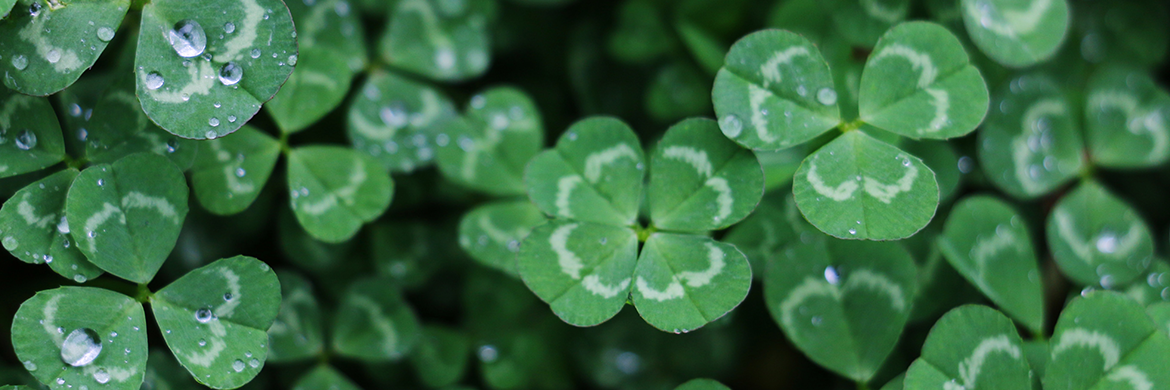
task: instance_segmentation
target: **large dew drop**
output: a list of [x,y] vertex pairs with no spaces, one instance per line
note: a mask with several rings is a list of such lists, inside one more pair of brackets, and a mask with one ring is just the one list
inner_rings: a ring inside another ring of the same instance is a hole
[[195,316],[196,320],[201,323],[207,323],[211,321],[214,317],[214,313],[208,308],[201,308],[196,311]]
[[199,56],[203,53],[206,47],[206,35],[202,27],[195,20],[186,19],[177,22],[172,30],[168,31],[168,41],[174,49],[181,57],[188,58]]
[[146,75],[145,86],[150,90],[156,90],[162,86],[165,81],[162,76],[162,75],[157,72],[151,72]]
[[13,67],[18,71],[23,70],[28,66],[28,59],[23,55],[18,54],[12,58],[11,62]]
[[25,129],[18,134],[15,138],[15,144],[19,149],[24,150],[30,150],[36,147],[37,143],[37,139],[36,135],[32,131]]
[[99,39],[103,41],[108,42],[114,38],[115,34],[114,30],[108,27],[101,27],[97,29],[96,33]]
[[733,114],[729,114],[719,119],[719,127],[726,136],[730,138],[735,138],[743,131],[743,124],[737,116]]
[[102,349],[102,345],[100,337],[96,331],[88,328],[79,328],[71,332],[65,339],[61,346],[61,357],[63,361],[72,366],[77,367],[88,365],[94,361],[99,355]]
[[236,85],[242,79],[243,70],[240,66],[233,62],[228,62],[222,66],[218,74],[218,78],[221,83],[226,86]]

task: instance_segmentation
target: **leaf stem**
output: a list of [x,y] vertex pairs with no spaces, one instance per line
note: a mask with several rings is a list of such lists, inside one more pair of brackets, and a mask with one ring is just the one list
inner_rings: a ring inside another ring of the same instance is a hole
[[637,235],[639,242],[646,242],[650,236],[658,231],[657,227],[650,225],[644,228],[640,226],[635,224],[632,228],[634,229]]
[[281,134],[279,140],[279,144],[281,153],[287,157],[290,153],[290,148],[288,143],[289,133],[281,131]]
[[859,381],[857,382],[856,382],[858,390],[869,390],[869,387],[867,383],[863,381]]
[[865,122],[859,118],[851,122],[843,122],[837,126],[837,129],[843,133],[847,133],[847,132],[855,130],[861,127]]
[[137,293],[135,299],[141,303],[148,303],[154,294],[150,291],[146,283],[141,283],[137,285]]

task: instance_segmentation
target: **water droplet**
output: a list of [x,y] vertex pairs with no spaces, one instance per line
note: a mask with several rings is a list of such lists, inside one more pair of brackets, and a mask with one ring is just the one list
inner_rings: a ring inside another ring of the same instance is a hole
[[494,346],[490,345],[484,345],[479,347],[477,351],[477,355],[480,360],[485,363],[492,363],[498,359],[498,352]]
[[62,378],[58,378],[56,382],[60,385],[63,385],[65,382],[66,381]]
[[29,8],[28,12],[31,17],[35,17],[39,15],[42,7],[40,3],[35,1],[29,6]]
[[288,57],[288,65],[292,66],[296,66],[298,59],[298,55],[297,54],[293,54]]
[[208,308],[201,308],[196,311],[195,315],[195,319],[201,323],[207,323],[214,319],[214,313]]
[[99,27],[96,32],[97,36],[100,40],[108,42],[108,41],[112,40],[115,35],[115,31],[108,27]]
[[156,90],[164,84],[164,80],[161,74],[157,72],[150,72],[146,77],[145,82],[145,86],[150,90]]
[[395,129],[402,128],[407,124],[409,116],[403,103],[399,102],[395,102],[381,108],[379,112],[379,115],[384,124],[389,127]]
[[[824,277],[827,282],[833,285],[837,285],[840,281],[840,278],[837,270],[833,266],[825,267],[824,273]],[[852,229],[850,233],[853,233]]]
[[719,120],[719,125],[723,133],[730,138],[735,138],[742,132],[743,124],[737,116],[733,114],[730,114],[723,117]]
[[102,344],[97,332],[88,328],[79,328],[74,330],[66,337],[61,346],[61,358],[68,364],[75,367],[85,366],[93,362],[99,355],[102,349]]
[[[248,363],[250,367],[254,368],[258,368],[260,365],[260,361],[257,359],[253,358]],[[246,355],[250,357],[250,352]]]
[[28,63],[27,58],[23,55],[17,54],[19,55],[14,56],[11,61],[12,65],[15,69],[19,71],[23,70],[27,67]]
[[236,28],[236,26],[231,22],[226,22],[224,25],[223,30],[224,28],[225,33],[230,34],[234,32]]
[[104,185],[104,179],[98,179],[96,183],[99,187],[105,186]]
[[167,34],[169,43],[179,56],[186,58],[196,57],[202,54],[206,47],[206,36],[204,31],[197,21],[185,19],[176,23],[173,28]]
[[241,372],[245,369],[245,365],[246,366],[244,362],[240,360],[235,360],[232,364],[232,369],[236,372]]
[[215,131],[211,130],[210,130],[205,133],[205,138],[209,140],[215,139],[218,134]]
[[902,164],[904,167],[908,167],[911,166],[912,163],[910,159],[905,157],[903,157],[902,160]]
[[1116,235],[1109,231],[1105,231],[1096,239],[1096,247],[1099,252],[1107,254],[1113,253],[1117,250],[1118,241]]
[[482,109],[486,104],[486,98],[482,95],[476,95],[471,98],[470,103],[471,107],[475,109]]
[[834,105],[837,101],[837,95],[836,91],[831,88],[823,88],[818,91],[817,95],[817,99],[821,104],[826,105]]
[[166,143],[167,152],[169,153],[173,153],[177,150],[178,146],[178,141],[174,138],[170,138]]
[[242,79],[243,69],[234,62],[228,62],[221,67],[218,73],[219,81],[224,85],[229,86],[237,84]]
[[223,296],[224,301],[230,301],[233,299],[233,295],[230,293],[225,293]]
[[101,384],[106,384],[110,379],[110,374],[103,369],[99,368],[93,375],[94,380]]
[[208,342],[204,339],[200,339],[198,342],[198,345],[201,347],[205,347],[207,343]]
[[61,57],[61,52],[56,49],[50,49],[45,55],[45,59],[50,63],[54,64],[60,61]]
[[244,177],[246,174],[246,172],[244,168],[240,167],[236,169],[235,174],[238,177]]
[[961,156],[958,161],[957,167],[961,174],[965,174],[969,173],[973,170],[974,163],[973,159],[968,156]]
[[448,70],[454,67],[456,58],[452,49],[447,47],[441,47],[436,50],[434,61],[437,67],[444,70]]
[[0,242],[4,248],[10,252],[15,250],[20,246],[16,238],[12,236],[5,236]]
[[237,119],[238,118],[234,115],[229,115],[228,118],[229,123],[234,123]]
[[23,362],[23,364],[26,369],[27,370],[31,372],[37,370],[37,365],[33,362],[29,360],[27,360]]
[[79,274],[75,274],[73,278],[74,281],[78,283],[84,283],[89,279],[83,275]]
[[854,235],[858,232],[857,231],[856,229],[849,229],[848,232],[849,234]]
[[36,135],[31,130],[25,129],[20,132],[15,139],[15,143],[16,147],[22,150],[30,150],[37,146],[37,139]]
[[259,58],[262,53],[260,49],[256,48],[252,49],[250,54],[253,59]]
[[217,118],[211,117],[208,122],[211,127],[215,127],[219,126],[220,122],[218,118]]

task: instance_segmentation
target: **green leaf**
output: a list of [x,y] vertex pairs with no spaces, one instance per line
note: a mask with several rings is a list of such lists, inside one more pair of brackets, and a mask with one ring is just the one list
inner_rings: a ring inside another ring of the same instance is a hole
[[1163,259],[1156,258],[1148,270],[1143,276],[1138,278],[1128,285],[1118,290],[1143,305],[1151,305],[1160,302],[1170,302],[1170,265]]
[[1145,167],[1159,165],[1170,159],[1170,126],[1166,123],[1170,115],[1170,94],[1158,87],[1146,72],[1128,68],[1114,66],[1101,69],[1090,78],[1086,87],[1085,124],[1086,140],[1092,160],[1102,166],[1121,168]]
[[633,64],[646,64],[666,55],[673,49],[677,43],[673,37],[671,29],[662,12],[653,1],[639,0],[621,2],[616,8],[614,19],[614,26],[607,39],[606,46],[610,55],[615,59],[622,62]]
[[354,148],[372,156],[384,166],[394,171],[409,172],[429,165],[435,154],[434,147],[438,124],[456,116],[454,105],[439,90],[391,73],[375,72],[368,79],[350,106],[347,118],[347,133]]
[[1068,3],[1064,0],[1029,0],[1025,1],[999,0],[961,0],[963,21],[974,44],[989,57],[1000,64],[1010,67],[1018,68],[1030,66],[1053,57],[1063,42],[1069,28],[1070,20]]
[[382,214],[390,204],[394,187],[390,176],[370,157],[347,148],[334,146],[309,146],[295,149],[288,155],[288,180],[292,208],[298,220],[310,235],[319,240],[333,243],[347,240],[353,237],[364,223],[368,223]]
[[88,69],[92,66],[113,38],[130,6],[130,0],[94,1],[78,0],[66,1],[20,0],[20,4],[5,18],[0,21],[0,53],[5,53],[5,58],[0,63],[0,69],[4,74],[4,84],[11,89],[28,95],[45,96],[61,91],[73,83]]
[[607,321],[621,310],[628,299],[638,255],[638,240],[634,231],[628,228],[585,222],[553,220],[532,230],[521,245],[517,260],[519,274],[529,289],[550,306],[554,313],[564,321],[575,326],[592,326]]
[[904,390],[905,373],[902,373],[885,383],[879,390]]
[[74,181],[68,192],[65,207],[69,228],[79,250],[95,265],[113,275],[138,283],[147,283],[152,279],[175,245],[187,213],[188,190],[182,172],[166,158],[156,154],[140,153],[127,156],[111,164],[94,165],[81,172]]
[[294,390],[316,390],[320,389],[343,390],[361,390],[358,386],[339,372],[328,365],[322,364],[313,369],[308,373],[301,377],[292,388]]
[[784,247],[796,240],[803,234],[814,229],[800,214],[790,194],[779,204],[775,201],[770,202],[766,200],[762,202],[753,214],[734,226],[721,240],[734,245],[748,258],[752,269],[756,271],[752,275],[757,279],[762,279],[764,275],[763,271],[768,263],[781,254]]
[[191,182],[195,196],[203,207],[214,214],[225,215],[240,213],[246,209],[256,200],[272,172],[280,154],[280,145],[277,140],[251,126],[244,126],[237,132],[225,137],[202,142],[203,146],[197,155],[191,174]]
[[161,129],[152,122],[143,111],[138,99],[135,95],[135,80],[127,74],[106,90],[94,106],[86,137],[88,141],[85,145],[85,156],[92,163],[111,163],[127,155],[139,152],[150,152],[167,157],[184,171],[192,166],[200,144],[193,141],[181,139]]
[[795,147],[776,151],[755,151],[756,156],[763,168],[765,179],[765,190],[772,190],[789,186],[793,183],[793,178],[801,163],[808,154],[804,147]]
[[1170,7],[1162,0],[1142,0],[1140,1],[1111,2],[1076,4],[1074,19],[1079,31],[1084,37],[1081,42],[1081,54],[1086,61],[1092,63],[1111,62],[1126,63],[1148,67],[1156,66],[1165,59],[1170,42],[1165,21],[1170,14]]
[[[715,74],[722,67],[724,58],[729,49],[728,44],[715,34],[702,26],[702,22],[697,22],[686,17],[677,17],[674,23],[675,28],[683,45],[706,74]],[[702,99],[688,100],[695,108],[703,110],[687,116],[700,115],[711,110],[709,96]],[[709,79],[703,77],[699,79],[704,88],[709,85]]]
[[1062,198],[1056,205],[1047,221],[1047,241],[1057,265],[1063,273],[1076,283],[1087,285],[1100,285],[1106,288],[1123,285],[1133,281],[1147,269],[1152,261],[1153,243],[1149,229],[1138,213],[1099,184],[1088,181]]
[[137,390],[143,381],[148,354],[145,318],[142,305],[127,296],[104,289],[85,287],[62,287],[55,289],[41,291],[23,303],[17,311],[12,323],[12,345],[17,357],[34,377],[54,390],[77,389],[83,386],[96,389]]
[[795,175],[793,192],[797,204],[804,215],[818,229],[838,238],[850,239],[893,240],[909,237],[924,227],[932,219],[939,201],[939,193],[934,173],[920,159],[858,131],[851,131],[839,137],[807,158]]
[[1160,332],[1141,306],[1119,294],[1108,292],[1096,292],[1073,299],[1061,314],[1050,342],[1050,360],[1043,379],[1044,388],[1050,390],[1109,388],[1155,389],[1170,381],[1170,371],[1165,369],[1166,356],[1170,356],[1170,340],[1165,333]]
[[388,27],[378,43],[378,50],[384,60],[390,65],[434,80],[447,81],[459,81],[477,77],[486,71],[490,61],[490,35],[488,31],[488,10],[496,7],[494,0],[443,1],[439,0],[398,0],[391,15]]
[[630,225],[635,222],[643,195],[642,191],[645,172],[644,157],[638,138],[625,122],[609,117],[590,117],[574,123],[561,137],[554,148],[541,153],[529,161],[525,174],[529,198],[545,213],[552,216],[613,225]]
[[141,389],[176,390],[200,390],[204,388],[196,383],[179,363],[171,352],[157,347],[150,350],[144,381]]
[[459,244],[469,255],[481,264],[498,269],[512,276],[519,276],[516,260],[517,253],[520,249],[520,243],[535,227],[547,222],[546,217],[532,203],[525,200],[493,202],[473,209],[462,218],[459,225]]
[[935,174],[940,193],[940,202],[945,202],[959,190],[963,173],[959,168],[959,158],[954,149],[948,141],[911,140],[903,139],[902,149],[910,154],[920,158]]
[[137,82],[137,94],[147,115],[162,128],[181,137],[195,139],[214,139],[234,132],[256,114],[263,103],[271,99],[289,77],[297,61],[296,35],[290,13],[282,0],[208,0],[195,7],[183,0],[159,0],[147,3],[142,10],[142,18],[134,65]]
[[905,19],[910,11],[910,0],[828,0],[821,2],[821,7],[828,9],[828,13],[837,33],[849,44],[854,46],[871,47],[878,41],[882,34],[891,26]]
[[0,178],[36,171],[58,163],[66,157],[61,128],[52,107],[47,99],[27,96],[5,89],[0,89]]
[[1170,302],[1160,302],[1147,307],[1147,313],[1164,334],[1170,335]]
[[915,266],[910,254],[899,243],[838,240],[818,237],[792,245],[767,267],[764,285],[767,305],[773,318],[792,342],[813,361],[833,371],[856,381],[867,381],[871,379],[893,349],[909,316],[916,289]]
[[9,13],[15,4],[17,0],[0,0],[0,19],[7,17]]
[[944,234],[938,238],[939,248],[950,264],[1005,312],[1017,319],[1035,334],[1042,334],[1044,326],[1044,316],[1043,293],[1035,250],[1027,227],[1022,218],[1009,204],[990,196],[972,196],[962,200],[954,206],[947,220]]
[[199,383],[217,389],[234,389],[246,384],[259,373],[267,357],[268,330],[277,316],[281,301],[279,280],[267,264],[244,255],[219,260],[190,272],[157,292],[150,297],[151,310],[170,350]]
[[733,245],[719,242],[704,236],[666,233],[653,233],[646,241],[634,270],[634,288],[631,298],[640,315],[651,325],[661,330],[676,333],[690,332],[722,317],[741,303],[746,297],[751,285],[752,273],[746,257]]
[[278,315],[267,332],[268,338],[268,362],[277,363],[311,359],[322,352],[324,333],[322,326],[321,312],[309,280],[300,274],[290,270],[281,270],[277,274],[281,289],[281,303]]
[[[654,119],[661,122],[669,122],[693,116],[705,115],[712,111],[710,92],[710,79],[693,66],[684,62],[671,62],[658,69],[646,89],[645,96],[645,110]],[[723,52],[719,52],[718,62],[715,66],[716,71],[721,64]]]
[[764,176],[760,163],[751,151],[743,149],[720,134],[717,122],[707,119],[688,119],[671,126],[654,150],[651,159],[651,174],[647,200],[651,219],[657,228],[681,231],[706,231],[722,229],[741,221],[753,211],[763,195]]
[[837,95],[829,68],[818,49],[804,37],[784,30],[764,30],[743,37],[733,45],[728,53],[723,67],[716,76],[712,97],[720,127],[725,135],[743,146],[754,149],[777,150],[804,143],[841,123],[840,110],[837,104]]
[[297,221],[295,216],[291,209],[283,209],[277,217],[277,231],[282,252],[291,262],[307,271],[311,271],[319,273],[327,273],[332,270],[337,270],[336,265],[348,257],[356,243],[356,239],[339,243],[327,243],[316,239],[309,235]]
[[462,378],[466,370],[471,352],[471,342],[465,334],[457,330],[439,326],[427,326],[423,328],[421,339],[418,346],[410,356],[415,371],[422,383],[431,388],[439,388],[454,384]]
[[450,258],[449,251],[453,252],[455,240],[445,226],[438,226],[415,221],[405,222],[384,222],[372,224],[369,229],[368,252],[373,260],[373,266],[378,273],[387,277],[397,286],[404,289],[415,288],[425,285],[444,260]]
[[712,379],[702,378],[697,379],[693,379],[682,384],[675,388],[675,390],[730,390],[728,387],[719,382]]
[[0,244],[14,256],[27,263],[37,264],[46,263],[57,273],[76,282],[81,283],[101,275],[102,271],[86,259],[72,242],[69,226],[65,217],[66,193],[79,173],[76,169],[67,169],[46,177],[23,188],[6,201],[0,211]]
[[897,25],[884,34],[870,56],[862,73],[859,100],[860,118],[870,124],[897,134],[913,138],[944,139],[962,136],[971,132],[981,123],[988,109],[988,91],[980,72],[971,63],[959,40],[942,26],[927,22],[910,22]]
[[544,147],[544,132],[540,114],[532,100],[522,91],[509,87],[495,87],[473,96],[464,117],[444,123],[434,141],[438,147],[438,165],[444,176],[459,184],[495,195],[521,195],[525,193],[523,177],[526,163]]
[[911,390],[928,389],[972,389],[981,388],[1015,390],[1031,390],[1033,374],[1023,351],[1023,343],[1010,319],[993,309],[977,305],[965,305],[952,310],[942,317],[931,330],[922,349],[922,355],[909,367],[905,379],[905,389]]
[[331,345],[338,355],[368,361],[380,361],[397,360],[412,350],[420,339],[420,326],[415,315],[397,290],[385,280],[373,278],[358,281],[352,284],[342,299],[335,315],[331,335]]
[[362,25],[355,12],[351,12],[349,3],[345,0],[324,0],[316,2],[286,2],[297,28],[298,60],[295,68],[281,89],[265,107],[283,133],[295,133],[313,124],[340,105],[349,90],[353,77],[364,68],[367,62]]
[[1001,189],[1017,198],[1032,198],[1048,193],[1075,177],[1085,164],[1083,152],[1084,144],[1080,134],[1078,114],[1056,82],[1045,74],[1033,74],[1017,77],[997,91],[993,105],[980,132],[977,151],[989,179]]

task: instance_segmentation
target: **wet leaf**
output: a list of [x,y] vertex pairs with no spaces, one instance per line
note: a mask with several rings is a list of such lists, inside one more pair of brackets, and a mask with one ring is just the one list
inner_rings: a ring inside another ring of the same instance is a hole
[[434,137],[438,150],[438,166],[445,177],[471,188],[500,196],[525,194],[524,171],[527,162],[544,147],[544,131],[540,115],[533,101],[522,91],[509,87],[495,87],[473,96],[465,114],[462,118],[445,122]]
[[403,357],[415,347],[420,337],[421,328],[416,317],[401,295],[391,284],[384,280],[373,278],[360,280],[352,284],[342,299],[335,315],[331,335],[331,346],[339,355],[372,362],[398,360]]
[[104,92],[93,108],[93,115],[89,121],[85,154],[86,158],[92,163],[111,163],[127,155],[139,152],[151,152],[168,158],[183,170],[191,168],[200,145],[196,142],[179,138],[163,130],[153,123],[143,111],[138,99],[135,95],[135,80],[131,77],[123,77]]
[[1064,0],[1031,0],[1021,1],[999,0],[961,0],[962,17],[972,41],[977,47],[995,61],[1003,65],[1016,68],[1030,66],[1053,57],[1062,44],[1069,29],[1070,19],[1069,4]]
[[78,283],[82,283],[101,275],[103,271],[91,263],[78,250],[70,233],[69,225],[65,218],[66,193],[79,173],[76,169],[67,169],[46,177],[23,188],[6,201],[0,211],[0,244],[14,256],[27,263],[37,264],[46,263],[57,273]]
[[78,0],[72,1],[20,0],[8,16],[0,20],[0,52],[6,55],[0,62],[0,69],[4,74],[4,85],[21,93],[38,96],[46,96],[60,91],[73,83],[92,66],[113,38],[130,6],[130,0],[92,1]]
[[291,270],[281,270],[277,274],[281,289],[281,303],[278,315],[268,330],[268,361],[273,363],[288,362],[310,359],[322,352],[324,335],[320,309],[311,284],[304,276]]
[[447,81],[461,81],[478,76],[485,72],[490,62],[490,36],[488,32],[489,10],[497,6],[494,0],[443,1],[439,0],[397,0],[388,27],[379,42],[378,50],[384,60],[390,65],[434,80]]
[[380,216],[389,206],[393,193],[393,182],[384,169],[380,167],[374,159],[348,148],[332,146],[308,146],[295,149],[288,155],[288,181],[292,208],[299,222],[311,236],[322,241],[335,243],[351,239],[362,226]]
[[358,386],[335,369],[328,365],[319,365],[300,378],[292,388],[294,390],[315,390],[320,389],[343,390],[361,390]]
[[371,75],[355,98],[348,111],[347,133],[354,148],[358,151],[372,156],[385,167],[394,171],[409,172],[429,165],[434,158],[438,124],[456,117],[454,105],[439,90],[391,73],[376,72]]
[[235,133],[224,137],[203,142],[191,171],[191,182],[195,197],[205,209],[219,215],[230,215],[242,212],[250,206],[257,198],[267,182],[275,166],[280,153],[280,145],[277,140],[253,127],[245,126]]
[[61,161],[66,157],[64,142],[61,133],[61,128],[52,107],[47,99],[27,96],[3,88],[0,92],[0,179],[42,169]]
[[1044,388],[1053,390],[1107,388],[1153,389],[1163,383],[1170,383],[1170,372],[1164,369],[1166,356],[1170,356],[1170,340],[1165,333],[1160,332],[1141,306],[1119,294],[1108,292],[1095,292],[1072,300],[1061,314],[1050,342],[1050,358],[1043,380]]
[[906,373],[904,388],[909,390],[928,389],[965,389],[986,388],[1020,390],[1031,390],[1033,373],[1025,356],[1023,342],[1009,319],[994,309],[977,305],[965,305],[952,310],[935,323],[924,344],[921,357],[915,360]]
[[1126,284],[1135,279],[1148,268],[1152,260],[1153,244],[1149,229],[1138,213],[1099,184],[1089,181],[1061,198],[1049,216],[1047,224],[1047,241],[1057,264],[1064,275],[1078,283],[1086,285],[1100,285],[1107,288]]
[[487,204],[476,208],[467,213],[462,219],[459,226],[459,245],[470,255],[481,264],[498,269],[508,274],[518,277],[516,258],[523,240],[535,227],[547,222],[546,217],[528,200],[520,201],[501,201]]
[[1129,168],[1153,166],[1158,165],[1170,159],[1170,126],[1167,122],[1170,118],[1170,94],[1158,87],[1146,72],[1122,67],[1105,67],[1093,75],[1088,82],[1085,107],[1085,133],[1090,155],[1094,162],[1106,167]]
[[652,234],[645,242],[633,273],[633,288],[630,297],[641,316],[651,325],[661,330],[677,334],[692,331],[720,318],[740,304],[746,297],[751,285],[752,273],[746,257],[733,245],[719,242],[704,236],[660,232]]
[[439,388],[455,384],[463,377],[467,367],[471,353],[471,342],[466,334],[457,330],[439,326],[427,326],[423,328],[421,339],[417,348],[411,355],[411,360],[415,371],[422,382],[430,388]]

